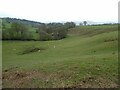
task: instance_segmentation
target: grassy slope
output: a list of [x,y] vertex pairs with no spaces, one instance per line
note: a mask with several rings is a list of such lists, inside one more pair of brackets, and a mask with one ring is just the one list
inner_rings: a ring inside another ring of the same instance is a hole
[[[70,32],[68,38],[62,40],[54,41],[47,41],[41,42],[43,41],[4,41],[3,44],[3,77],[4,75],[3,83],[3,87],[116,87],[118,73],[117,72],[118,65],[117,56],[118,58],[117,51],[117,31],[117,26],[87,26],[85,27],[81,27],[73,28],[74,32],[70,30]],[[21,55],[17,54],[22,51],[25,47],[30,47],[28,46],[43,47],[47,49],[40,52],[37,52],[31,53],[29,54]],[[81,33],[84,28],[87,31],[82,34]],[[97,31],[100,30],[102,31]]]

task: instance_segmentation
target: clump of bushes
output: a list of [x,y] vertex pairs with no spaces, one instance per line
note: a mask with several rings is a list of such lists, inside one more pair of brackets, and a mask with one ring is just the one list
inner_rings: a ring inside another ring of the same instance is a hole
[[21,23],[15,22],[11,24],[11,27],[7,27],[7,29],[4,25],[2,32],[2,40],[23,40],[21,41],[28,40],[37,40],[44,41],[53,40],[57,40],[67,37],[67,33],[69,28],[71,28],[75,27],[75,23],[71,22],[67,22],[63,24],[64,23],[52,23],[44,24],[46,23],[41,23],[36,31],[37,34],[35,34],[39,36],[40,37],[36,38],[33,37],[34,33],[35,32],[32,32],[29,30],[27,25]]
[[17,54],[22,55],[27,54],[35,52],[40,52],[46,49],[42,47],[38,47],[30,46],[31,47],[27,47],[23,49],[24,50],[20,52]]
[[45,24],[41,24],[36,32],[39,34],[39,40],[45,41],[48,40],[58,40],[66,37],[67,35],[68,29],[71,28],[75,27],[75,24],[72,22],[68,22],[64,24],[60,23],[53,23]]
[[114,39],[107,39],[103,41],[106,42],[117,41],[119,39],[116,38],[112,38]]
[[31,40],[32,38],[32,33],[29,31],[27,26],[21,23],[12,23],[10,28],[3,28],[2,33],[2,39],[5,40]]

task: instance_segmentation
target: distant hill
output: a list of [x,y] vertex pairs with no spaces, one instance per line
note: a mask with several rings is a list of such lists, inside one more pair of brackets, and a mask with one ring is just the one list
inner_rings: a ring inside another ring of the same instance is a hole
[[[22,23],[36,28],[37,27],[41,24],[42,24],[42,22],[34,21],[23,19],[12,18],[8,17],[3,17],[5,18],[0,18],[1,19],[2,19],[3,24],[7,24],[11,23],[16,22]],[[97,22],[91,21],[87,21],[87,24],[90,25],[94,25],[107,24],[115,24],[115,22]],[[81,22],[83,25],[83,21],[71,21],[73,22],[77,25],[79,25]],[[59,23],[65,23],[70,21],[60,21]],[[55,22],[46,22],[49,23],[55,23]],[[59,22],[56,22],[57,23]]]
[[[87,25],[94,25],[107,24],[115,24],[115,22],[97,22],[91,21],[87,21]],[[78,24],[83,23],[83,21],[73,21],[77,24],[75,25],[80,25]]]
[[34,27],[38,27],[41,23],[42,24],[41,22],[33,21],[28,20],[24,19],[11,18],[7,17],[6,18],[0,18],[1,19],[2,19],[2,23],[5,24],[14,23],[12,22],[17,22],[27,25]]

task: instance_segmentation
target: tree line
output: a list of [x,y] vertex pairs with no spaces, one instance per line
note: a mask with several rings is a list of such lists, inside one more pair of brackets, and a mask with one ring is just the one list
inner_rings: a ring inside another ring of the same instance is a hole
[[58,40],[66,37],[67,35],[68,29],[71,28],[75,27],[75,23],[74,22],[58,23],[47,23],[49,24],[44,23],[40,23],[36,30],[35,34],[39,36],[38,37],[37,39],[33,38],[34,36],[34,32],[30,31],[27,25],[26,25],[22,23],[17,22],[13,22],[13,24],[12,22],[9,28],[6,28],[4,24],[3,23],[2,34],[2,40],[39,40],[43,41],[52,40]]

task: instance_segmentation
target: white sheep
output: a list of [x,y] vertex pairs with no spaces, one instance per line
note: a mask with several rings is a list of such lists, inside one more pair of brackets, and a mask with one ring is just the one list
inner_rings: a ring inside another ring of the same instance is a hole
[[17,49],[12,49],[15,50]]
[[53,47],[56,48],[56,46]]
[[37,51],[40,52],[40,50]]

